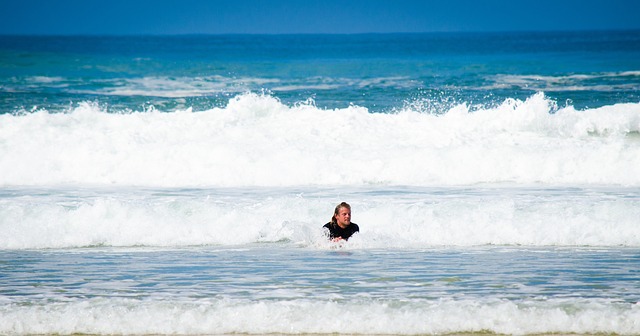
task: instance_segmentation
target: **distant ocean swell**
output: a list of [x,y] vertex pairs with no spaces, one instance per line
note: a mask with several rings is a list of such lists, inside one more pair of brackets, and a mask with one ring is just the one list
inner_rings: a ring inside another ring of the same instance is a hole
[[558,108],[553,101],[538,93],[523,101],[510,98],[495,108],[473,108],[464,104],[442,110],[434,110],[432,105],[416,102],[395,113],[372,113],[366,108],[355,106],[332,110],[318,108],[311,102],[287,105],[272,96],[247,93],[232,98],[226,107],[202,111],[185,110],[167,113],[153,109],[142,112],[112,111],[91,103],[81,103],[64,114],[43,111],[0,115],[0,186],[91,185],[157,187],[343,185],[400,185],[425,186],[506,183],[556,185],[605,185],[640,186],[640,103],[619,104],[578,111],[570,106]]
[[408,76],[388,76],[372,78],[352,78],[317,76],[287,79],[266,77],[229,77],[217,75],[192,77],[184,76],[148,76],[132,78],[97,78],[93,79],[39,76],[28,76],[0,79],[0,92],[41,94],[49,92],[61,92],[78,95],[87,94],[99,96],[140,96],[173,98],[205,96],[225,93],[234,94],[250,91],[267,90],[271,92],[340,90],[385,89],[410,89],[427,88],[441,90],[465,89],[474,90],[519,89],[519,90],[553,92],[560,91],[631,92],[640,90],[637,80],[640,76],[640,71],[624,71],[622,72],[595,72],[557,76],[547,75],[520,75],[506,74],[484,75],[479,82],[469,85],[465,83],[448,83],[445,87],[438,83],[422,82]]
[[[379,334],[413,335],[418,334],[479,333],[515,334],[568,333],[584,334],[609,333],[632,335],[640,333],[640,305],[594,300],[569,300],[557,299],[517,302],[496,299],[487,301],[438,299],[428,300],[382,300],[366,299],[342,301],[338,300],[260,300],[206,299],[182,301],[166,300],[143,300],[119,298],[94,298],[85,300],[40,304],[5,304],[0,307],[0,334],[97,334],[101,335],[122,334],[133,335],[167,334],[184,335],[217,334]],[[335,319],[336,312],[340,312],[341,318]]]

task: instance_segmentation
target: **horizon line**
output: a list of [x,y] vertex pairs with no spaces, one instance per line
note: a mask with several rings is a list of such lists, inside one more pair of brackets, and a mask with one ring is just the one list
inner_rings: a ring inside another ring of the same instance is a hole
[[605,29],[565,29],[531,30],[526,29],[518,30],[473,30],[429,31],[417,32],[409,31],[387,32],[356,32],[334,33],[319,32],[277,33],[235,33],[231,32],[225,33],[0,33],[0,36],[5,37],[177,37],[200,36],[302,36],[306,35],[309,36],[345,36],[368,35],[410,35],[433,34],[484,34],[503,33],[507,34],[518,33],[532,34],[533,33],[578,33],[601,32],[640,32],[640,28],[609,28]]

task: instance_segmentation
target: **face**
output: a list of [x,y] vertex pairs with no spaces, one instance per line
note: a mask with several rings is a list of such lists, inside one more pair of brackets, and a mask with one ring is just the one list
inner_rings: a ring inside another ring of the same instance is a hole
[[336,220],[337,224],[341,227],[345,227],[349,225],[350,223],[351,213],[350,209],[349,209],[345,207],[341,207],[339,210],[338,214],[335,215]]

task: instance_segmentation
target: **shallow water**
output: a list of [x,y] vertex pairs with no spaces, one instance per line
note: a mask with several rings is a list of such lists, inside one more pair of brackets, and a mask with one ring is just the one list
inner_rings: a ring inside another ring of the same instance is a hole
[[[549,188],[495,187],[469,188],[318,188],[145,189],[9,188],[2,193],[2,231],[12,233],[2,239],[0,332],[10,334],[246,334],[329,334],[333,333],[384,334],[503,333],[510,334],[561,333],[639,333],[637,322],[640,312],[640,233],[636,221],[640,196],[634,188]],[[362,231],[344,244],[329,243],[320,230],[327,211],[337,200],[336,195],[343,199],[355,199],[353,220],[359,222]]]
[[294,247],[279,242],[232,247],[138,248],[90,248],[82,249],[5,251],[1,252],[3,281],[2,330],[7,333],[142,333],[216,334],[225,333],[346,333],[399,334],[467,332],[490,331],[509,334],[562,332],[583,333],[599,332],[636,333],[640,294],[640,252],[637,248],[521,247],[491,246],[467,248],[448,247],[417,249],[370,249]]

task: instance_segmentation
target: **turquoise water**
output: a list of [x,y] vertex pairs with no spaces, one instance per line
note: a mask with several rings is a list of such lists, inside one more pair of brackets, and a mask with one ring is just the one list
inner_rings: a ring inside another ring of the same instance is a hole
[[[581,32],[442,34],[161,36],[115,37],[0,36],[0,334],[190,335],[215,334],[354,334],[401,335],[475,333],[520,334],[640,334],[640,125],[640,32]],[[348,201],[362,231],[343,244],[328,243],[321,230],[337,203]]]
[[351,104],[366,107],[373,112],[390,112],[418,102],[431,104],[423,112],[443,113],[454,104],[489,106],[502,103],[506,99],[524,99],[541,90],[561,106],[570,105],[580,109],[638,101],[638,60],[640,56],[640,34],[636,31],[609,32],[398,34],[344,35],[248,35],[208,36],[139,37],[0,37],[1,113],[8,113],[40,107],[52,111],[65,111],[83,101],[95,101],[106,106],[112,113],[125,110],[140,111],[152,105],[165,112],[190,107],[197,111],[225,106],[229,98],[248,91],[258,92],[265,90],[289,105],[312,98],[321,108],[343,108]]

